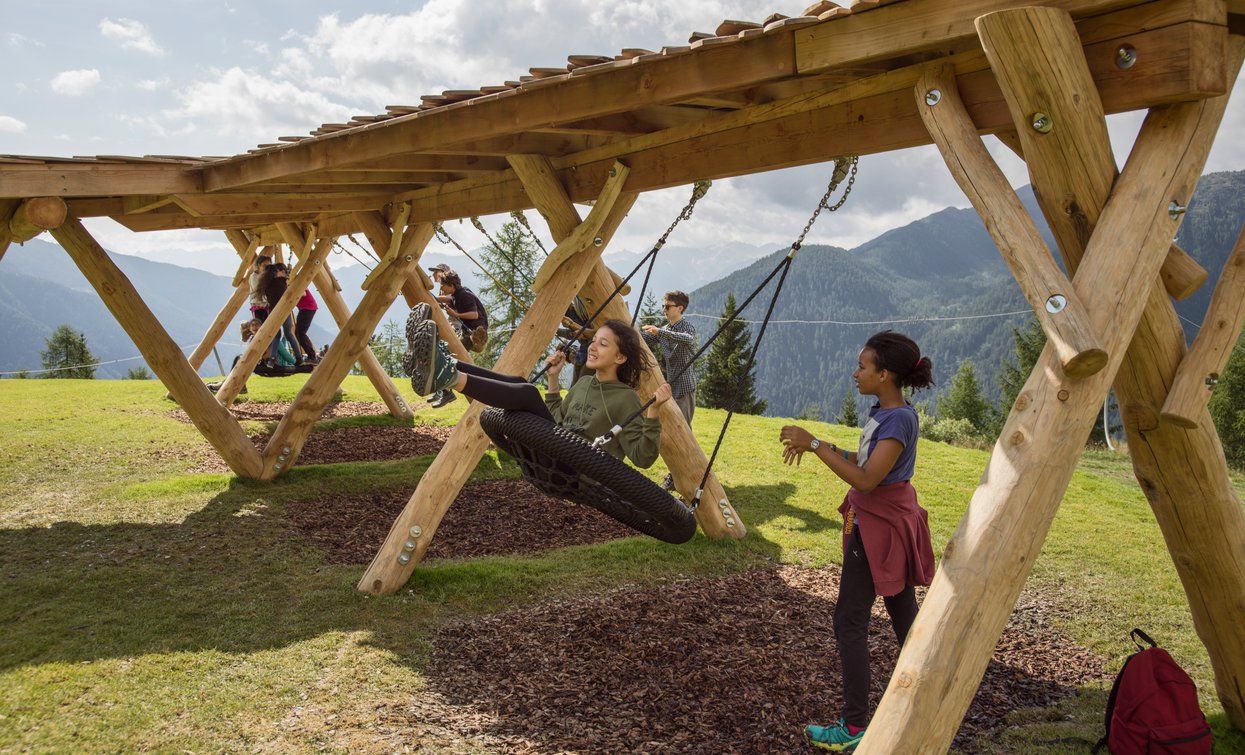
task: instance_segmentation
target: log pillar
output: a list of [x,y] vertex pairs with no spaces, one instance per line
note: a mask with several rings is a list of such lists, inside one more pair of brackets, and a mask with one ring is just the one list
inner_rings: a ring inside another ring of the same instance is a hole
[[[564,240],[570,238],[578,222],[578,214],[546,158],[532,155],[513,155],[509,159],[535,207],[548,222],[552,237],[561,246]],[[671,401],[659,409],[662,426],[661,453],[674,478],[676,487],[685,500],[691,501],[708,465],[708,460],[675,402]],[[707,536],[716,539],[745,537],[747,530],[715,475],[711,474],[702,493],[702,504],[695,510],[698,523]],[[581,294],[587,300],[604,303],[616,289],[619,282],[601,260],[594,267]],[[615,319],[630,322],[631,314],[620,296],[612,299],[597,319],[598,325],[606,319]],[[646,400],[666,380],[658,367],[642,376],[640,387],[641,396]],[[556,258],[552,252],[545,264]],[[647,344],[641,339],[645,352],[649,351]],[[593,312],[601,304],[593,304]]]
[[67,206],[64,200],[59,197],[39,197],[22,201],[8,221],[8,234],[11,240],[20,243],[30,240],[42,233],[59,227],[67,219]]
[[[484,454],[489,442],[479,425],[479,415],[484,406],[474,401],[459,421],[438,455],[421,478],[416,490],[393,525],[384,543],[358,583],[358,590],[374,594],[390,594],[406,582],[426,551],[446,511]],[[634,201],[636,194],[623,192],[613,203],[598,200],[592,211],[606,213],[597,235],[602,241],[601,245],[590,244],[555,271],[546,290],[540,294],[512,336],[495,367],[496,371],[518,375],[526,375],[546,348],[575,292],[582,288],[592,268]],[[602,196],[614,193],[613,183],[623,184],[629,171],[622,164],[615,164],[615,175],[607,181]]]
[[213,446],[236,475],[256,478],[260,470],[260,456],[233,416],[218,403],[185,358],[181,350],[160,324],[129,281],[76,218],[71,218],[52,231],[53,236],[68,253],[138,348],[146,362],[184,410],[199,431]]
[[343,325],[321,363],[317,366],[272,434],[263,456],[263,478],[270,479],[290,469],[296,461],[314,424],[353,365],[363,352],[380,319],[392,303],[410,268],[417,265],[423,250],[434,234],[432,223],[422,223],[407,230],[399,247],[381,261],[392,260],[373,281],[356,310]]
[[258,247],[258,237],[248,242],[246,252],[240,252],[241,260],[239,268],[233,279],[235,288],[234,292],[210,325],[197,348],[193,352],[187,360],[196,373],[225,331],[247,301],[249,294],[249,286],[247,280],[247,272],[252,264],[255,251]]
[[[1201,171],[1222,112],[1222,103],[1193,103],[1158,108],[1147,118],[1125,170],[1105,194],[1112,198],[1087,240],[1085,258],[1073,280],[1076,291],[1089,306],[1091,324],[1109,358],[1103,370],[1079,381],[1064,374],[1053,345],[1048,344],[1017,399],[961,523],[951,538],[924,604],[902,650],[886,692],[858,752],[865,753],[941,752],[947,749],[972,698],[1015,601],[1036,558],[1101,403],[1124,360],[1124,354],[1147,304],[1140,292],[1154,287],[1179,221],[1166,213],[1169,198],[1188,194]],[[1010,85],[995,58],[1027,73],[1029,85],[1044,84],[1078,103],[1078,107],[1055,117],[1066,135],[1106,130],[1092,80],[1086,89],[1080,74],[1089,75],[1071,18],[1054,8],[1029,8],[991,14],[978,19],[978,29],[1006,94]],[[1078,170],[1070,153],[1056,160],[1040,157],[1025,145],[1031,168],[1055,175]],[[1017,125],[1027,129],[1029,111]]]

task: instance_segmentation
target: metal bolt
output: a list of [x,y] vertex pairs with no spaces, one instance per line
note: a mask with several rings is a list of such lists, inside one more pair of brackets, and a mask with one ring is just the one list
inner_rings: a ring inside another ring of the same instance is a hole
[[1121,69],[1127,69],[1132,67],[1137,59],[1137,52],[1135,48],[1130,45],[1122,45],[1116,50],[1115,62],[1117,67]]
[[1169,218],[1174,221],[1178,219],[1180,215],[1184,214],[1187,210],[1187,206],[1180,204],[1174,200],[1169,203],[1168,210]]
[[406,551],[413,551],[417,547],[417,543],[413,539],[409,539],[403,543],[403,549]]
[[410,527],[409,534],[411,538],[417,538],[421,536],[422,532],[422,528],[419,525]]
[[1066,298],[1062,295],[1058,294],[1054,294],[1046,300],[1046,307],[1047,311],[1053,314],[1057,314],[1066,308],[1067,302]]
[[1215,386],[1219,383],[1219,373],[1211,373],[1205,378],[1205,383],[1208,387],[1208,388],[1213,390]]
[[278,463],[273,465],[273,470],[279,472],[282,468],[282,464]]
[[726,521],[726,526],[732,529],[735,525],[735,520],[732,518],[727,518]]
[[403,552],[399,555],[397,559],[399,563],[403,565],[408,564],[411,560],[411,554]]
[[617,170],[614,166],[609,169],[609,175],[611,178],[617,176]]
[[602,246],[604,242],[602,238],[600,237],[595,237],[593,240],[594,245],[598,247]]
[[942,97],[941,91],[935,88],[928,91],[925,95],[925,103],[930,106],[934,106],[938,104]]
[[414,260],[413,259],[412,255],[405,255],[404,257],[404,261],[408,263],[409,263]]
[[1040,113],[1034,113],[1031,117],[1031,126],[1037,132],[1045,134],[1050,132],[1053,127],[1053,120],[1048,114]]

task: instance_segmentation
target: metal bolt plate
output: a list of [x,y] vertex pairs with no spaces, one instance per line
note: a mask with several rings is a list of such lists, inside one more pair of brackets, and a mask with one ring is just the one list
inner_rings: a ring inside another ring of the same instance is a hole
[[1067,299],[1062,295],[1056,294],[1049,297],[1046,301],[1046,307],[1047,311],[1053,314],[1057,314],[1065,309],[1067,304]]
[[928,91],[925,96],[925,103],[930,106],[935,106],[941,101],[942,95],[941,91],[935,88]]

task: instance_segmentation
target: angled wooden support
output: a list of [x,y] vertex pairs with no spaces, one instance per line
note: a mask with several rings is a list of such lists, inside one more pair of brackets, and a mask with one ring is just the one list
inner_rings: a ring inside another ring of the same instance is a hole
[[[1190,192],[1201,170],[1222,111],[1208,113],[1199,104],[1162,107],[1147,119],[1128,162],[1094,228],[1073,284],[1083,300],[1090,301],[1091,326],[1101,335],[1109,361],[1101,372],[1079,381],[1064,380],[1055,351],[1048,344],[1013,407],[980,484],[946,550],[924,604],[904,646],[886,692],[858,752],[871,753],[943,752],[948,748],[975,691],[1020,590],[1038,554],[1102,400],[1125,359],[1125,351],[1148,303],[1141,293],[1156,287],[1160,268],[1179,222],[1167,214],[1169,198]],[[1065,13],[1056,9],[1031,8],[986,15],[977,24],[991,60],[1006,58],[1008,68],[1053,69],[1050,75],[1075,87],[1072,69],[1086,65],[1079,52],[1071,56],[1065,44],[1077,37]],[[1079,174],[1080,147],[1051,161],[1026,147],[1031,169],[1053,175],[1066,170],[1065,182]],[[1069,124],[1070,119],[1093,120],[1092,90],[1073,88],[1080,109],[1060,113],[1058,123],[1084,133],[1088,124]],[[1013,82],[999,72],[1005,92]]]
[[1078,378],[1094,374],[1105,365],[1107,357],[1090,325],[1088,312],[1067,278],[1057,265],[1035,224],[982,142],[960,97],[953,67],[946,64],[935,64],[918,83],[915,91],[919,112],[953,176],[980,215],[1058,356],[1064,371],[1069,377]]
[[8,222],[8,235],[11,241],[23,243],[32,239],[45,231],[55,229],[65,222],[68,210],[65,201],[59,197],[40,197],[24,200],[18,205]]
[[[412,412],[370,348],[365,346],[368,338],[364,337],[364,347],[357,360],[361,368],[390,412],[391,416],[404,419],[414,417]],[[341,287],[332,273],[326,260],[320,265],[314,281],[321,300],[329,310],[340,330],[350,319],[352,313],[340,293]],[[277,223],[278,229],[289,244],[299,249],[306,245],[306,237],[301,228],[291,223]]]
[[[408,267],[400,288],[410,308],[421,302],[429,304],[434,322],[436,322],[440,339],[445,341],[456,358],[469,363],[474,363],[467,349],[465,348],[450,324],[448,318],[429,288],[424,286],[419,276],[420,267],[417,265]],[[376,251],[387,249],[392,241],[392,233],[382,214],[378,212],[354,212],[363,232]],[[422,254],[422,248],[417,251]]]
[[240,358],[216,392],[217,400],[225,406],[231,405],[249,376],[268,349],[273,339],[280,337],[282,326],[290,315],[302,294],[316,276],[332,246],[333,238],[323,238],[316,242],[310,254],[303,258],[295,274],[289,279],[286,291],[279,301],[269,303],[269,314],[249,343]]
[[361,284],[362,290],[367,291],[370,287],[372,282],[384,274],[387,267],[395,263],[397,259],[397,250],[401,244],[406,224],[410,214],[410,203],[402,203],[393,226],[395,230],[391,232],[388,245],[375,249],[380,261],[367,275]]
[[[606,201],[595,204],[586,219],[576,225],[574,231],[559,242],[555,249],[551,251],[536,275],[532,285],[533,289],[538,293],[550,279],[554,271],[572,256],[579,253],[590,245],[603,246],[604,240],[598,233],[606,218],[606,208],[612,206],[621,190],[621,184],[616,181],[608,181],[602,198]],[[610,178],[616,177],[618,168],[616,166],[610,169]],[[606,192],[610,192],[613,196],[606,196]]]
[[[375,594],[391,594],[408,580],[415,567],[422,558],[445,513],[487,449],[489,442],[479,425],[479,414],[484,408],[481,402],[474,402],[463,415],[435,459],[421,478],[416,490],[393,525],[384,543],[358,583],[358,590]],[[526,375],[546,348],[575,292],[582,288],[604,245],[592,245],[558,269],[547,288],[537,299],[512,336],[495,367],[496,371],[518,375]],[[624,193],[617,198],[599,232],[607,243],[636,199],[636,194]],[[614,180],[625,181],[627,171],[623,168]]]
[[160,324],[129,281],[76,218],[70,217],[51,234],[68,253],[138,348],[147,364],[171,393],[203,436],[212,444],[234,473],[240,476],[257,477],[260,470],[260,456],[235,419],[215,399],[185,358],[181,350]]
[[[539,156],[523,155],[509,157],[512,166],[523,182],[536,208],[548,222],[552,236],[562,246],[573,237],[578,214],[547,159]],[[662,425],[661,453],[674,478],[676,487],[686,500],[691,500],[708,464],[708,460],[675,402],[670,401],[659,410]],[[715,539],[745,537],[747,529],[715,475],[711,474],[702,493],[702,505],[696,509],[697,522],[707,536]],[[608,300],[619,282],[602,261],[598,261],[580,294],[593,312]],[[598,325],[609,318],[630,322],[632,316],[619,295],[613,298],[597,319]],[[646,399],[666,380],[658,368],[642,376],[640,390]],[[648,345],[642,340],[643,347],[648,352]]]
[[1245,226],[1243,226],[1236,243],[1228,258],[1215,289],[1205,318],[1192,346],[1181,362],[1161,412],[1162,420],[1187,428],[1196,428],[1206,409],[1212,392],[1227,364],[1245,321]]
[[295,463],[316,421],[340,384],[363,352],[380,319],[393,301],[410,268],[417,265],[424,248],[433,236],[433,225],[422,223],[406,230],[400,247],[393,250],[393,260],[374,281],[357,308],[340,330],[321,363],[315,369],[274,431],[263,453],[263,478],[269,479],[289,470]]

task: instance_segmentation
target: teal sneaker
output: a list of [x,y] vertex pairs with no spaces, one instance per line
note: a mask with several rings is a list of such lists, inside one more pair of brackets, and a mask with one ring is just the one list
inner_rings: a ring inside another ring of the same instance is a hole
[[427,396],[438,393],[456,383],[458,378],[457,361],[449,352],[447,345],[437,337],[437,325],[429,320],[417,325],[410,339],[410,351],[404,356],[403,366],[411,377],[411,386],[418,396]]
[[851,734],[844,719],[841,718],[836,722],[827,726],[808,725],[805,729],[806,737],[812,745],[830,751],[848,753],[854,752],[862,739],[865,731],[863,727],[857,734]]
[[424,302],[420,302],[411,308],[406,324],[406,335],[409,343],[413,338],[418,326],[431,318],[431,309],[430,305]]

